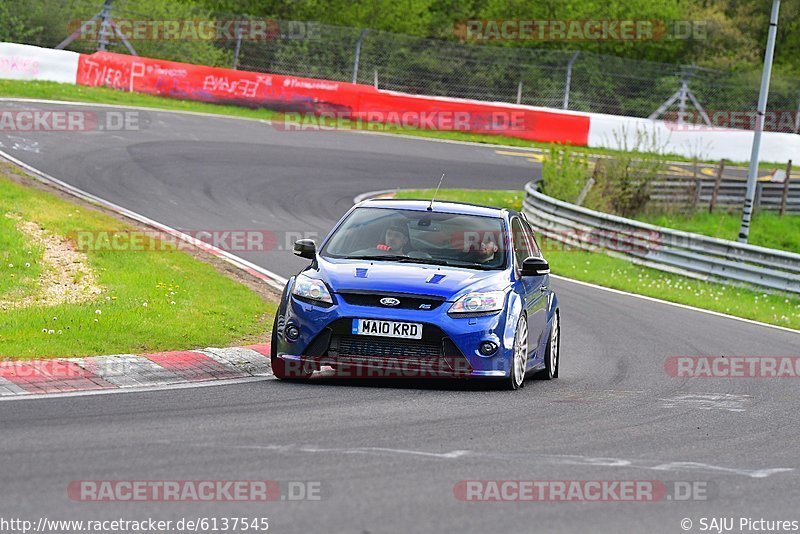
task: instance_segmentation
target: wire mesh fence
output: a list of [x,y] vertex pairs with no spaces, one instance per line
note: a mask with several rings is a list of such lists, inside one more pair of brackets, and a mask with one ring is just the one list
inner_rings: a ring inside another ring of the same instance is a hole
[[[516,103],[553,108],[650,118],[670,98],[680,96],[662,116],[673,120],[682,101],[686,103],[686,115],[679,118],[691,123],[705,120],[680,93],[683,82],[702,109],[715,119],[714,126],[728,126],[731,113],[753,116],[758,102],[759,72],[730,73],[684,65],[642,61],[595,53],[467,43],[454,40],[429,39],[385,32],[299,21],[269,21],[273,26],[269,39],[233,38],[130,41],[139,55],[253,71],[372,84],[379,88],[410,93]],[[766,130],[797,133],[800,128],[800,79],[773,77],[768,108],[777,118],[766,122]],[[156,20],[165,14],[142,12],[134,0],[115,0],[111,13],[116,20]],[[97,48],[97,40],[79,39],[68,45],[71,50],[91,52]],[[85,0],[80,16],[89,17],[100,8],[97,0]],[[108,49],[127,54],[119,39],[112,35]],[[215,14],[215,20],[258,21],[239,16]],[[187,19],[213,16],[207,13],[189,11],[183,15]],[[731,127],[750,127],[746,120]]]

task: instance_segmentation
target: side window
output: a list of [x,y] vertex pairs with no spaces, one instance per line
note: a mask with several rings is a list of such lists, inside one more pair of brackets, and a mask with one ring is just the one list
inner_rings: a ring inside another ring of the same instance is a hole
[[529,252],[529,256],[534,256],[541,257],[542,255],[541,251],[535,238],[532,228],[527,220],[522,219],[522,225],[531,248],[530,248]]
[[530,247],[527,241],[523,227],[519,218],[513,218],[511,224],[515,262],[517,269],[521,268],[524,260],[531,255],[529,252]]

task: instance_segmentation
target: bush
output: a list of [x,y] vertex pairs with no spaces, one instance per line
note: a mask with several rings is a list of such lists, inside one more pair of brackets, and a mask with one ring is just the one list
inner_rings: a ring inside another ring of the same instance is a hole
[[586,156],[574,153],[568,146],[554,146],[549,149],[548,155],[544,160],[542,166],[542,174],[543,178],[541,189],[543,193],[555,198],[571,203],[576,201],[587,180],[588,172],[588,160]]
[[619,152],[598,163],[594,177],[596,183],[586,202],[587,206],[605,212],[627,217],[633,217],[643,212],[647,206],[650,199],[650,185],[662,172],[666,166],[666,160],[663,154],[663,147],[659,142],[658,135],[636,130],[632,140],[625,131],[615,133]]

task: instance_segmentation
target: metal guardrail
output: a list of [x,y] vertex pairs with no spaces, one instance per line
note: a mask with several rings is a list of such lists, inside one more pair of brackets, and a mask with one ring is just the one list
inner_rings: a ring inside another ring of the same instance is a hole
[[[673,178],[668,180],[658,180],[651,183],[650,201],[661,204],[671,204],[707,206],[710,202],[713,194],[714,186],[714,179],[677,179]],[[744,202],[746,187],[746,182],[739,180],[723,180],[720,185],[716,202],[717,206],[723,208],[741,208]],[[778,210],[781,205],[784,187],[783,183],[759,182],[757,188],[757,208],[768,210]],[[787,198],[786,211],[792,213],[800,213],[800,181],[792,181],[789,186]]]
[[612,255],[624,257],[638,264],[699,279],[737,284],[749,284],[792,293],[800,293],[800,254],[793,253],[709,237],[656,226],[592,210],[552,198],[538,191],[533,181],[525,186],[526,195],[523,204],[523,209],[533,227],[542,235],[568,246],[589,250],[603,249]]

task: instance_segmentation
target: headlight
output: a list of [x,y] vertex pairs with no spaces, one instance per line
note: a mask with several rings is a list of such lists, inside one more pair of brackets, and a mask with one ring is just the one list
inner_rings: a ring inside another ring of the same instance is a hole
[[320,280],[311,278],[307,276],[300,274],[296,278],[292,291],[292,295],[302,298],[323,303],[332,304],[333,300],[325,284]]
[[469,293],[463,296],[451,306],[448,313],[460,314],[463,313],[488,313],[502,311],[506,294],[502,291],[493,291],[491,292],[479,292]]

